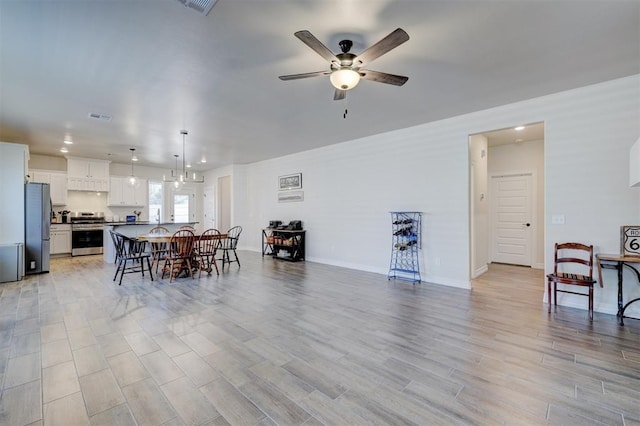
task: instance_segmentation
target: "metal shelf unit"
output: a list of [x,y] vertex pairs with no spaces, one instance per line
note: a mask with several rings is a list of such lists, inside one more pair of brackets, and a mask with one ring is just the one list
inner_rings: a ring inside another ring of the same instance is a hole
[[422,249],[422,240],[421,236],[422,228],[421,212],[391,212],[392,230],[392,243],[391,258],[388,276],[388,280],[395,279],[399,279],[409,281],[415,283],[420,283],[421,279],[419,261],[419,250]]
[[305,260],[305,248],[306,230],[279,230],[271,228],[262,229],[262,256],[266,255],[270,255],[278,259],[293,261]]

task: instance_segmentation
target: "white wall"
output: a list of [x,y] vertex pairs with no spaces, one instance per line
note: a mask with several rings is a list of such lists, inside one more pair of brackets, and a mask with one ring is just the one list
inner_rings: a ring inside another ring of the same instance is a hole
[[[218,194],[218,179],[225,176],[230,176],[231,184],[230,208],[231,222],[230,227],[238,225],[243,226],[243,231],[240,241],[247,249],[245,239],[250,231],[245,229],[247,224],[258,220],[255,215],[255,207],[253,201],[248,195],[250,192],[251,182],[247,180],[247,166],[241,165],[231,165],[225,167],[209,171],[205,173],[205,187],[214,189],[215,194]],[[219,212],[217,208],[216,215],[215,226],[219,227],[220,221],[218,217]],[[250,246],[253,250],[258,250],[259,246]],[[227,229],[218,229],[223,233]],[[220,201],[216,195],[216,202]]]
[[[234,196],[243,199],[234,203],[234,220],[246,227],[240,247],[260,250],[260,229],[272,219],[302,219],[307,230],[307,256],[311,260],[382,273],[387,273],[391,245],[389,210],[413,210],[425,212],[423,260],[425,281],[469,288],[469,164],[468,135],[522,123],[545,122],[545,219],[547,223],[545,239],[546,270],[550,270],[554,241],[591,241],[600,252],[618,252],[619,226],[640,221],[637,189],[628,187],[628,157],[630,147],[640,134],[640,75],[629,77],[465,115],[249,165],[244,169],[245,185],[233,187]],[[304,203],[277,203],[277,176],[297,172],[303,173]],[[596,310],[615,313],[616,278],[605,270],[605,290],[596,289]],[[566,295],[559,303],[586,308],[586,300]],[[550,225],[550,214],[565,214],[566,225]]]
[[544,140],[508,144],[489,148],[488,161],[488,168],[489,176],[497,174],[528,172],[533,172],[536,199],[532,202],[535,207],[535,214],[533,218],[534,234],[533,249],[533,267],[544,268],[544,232],[545,228],[544,213]]
[[470,225],[471,278],[475,278],[488,270],[487,266],[489,262],[489,228],[488,207],[489,201],[488,186],[488,141],[486,137],[482,135],[471,135],[469,139],[470,179],[470,206],[471,210]]

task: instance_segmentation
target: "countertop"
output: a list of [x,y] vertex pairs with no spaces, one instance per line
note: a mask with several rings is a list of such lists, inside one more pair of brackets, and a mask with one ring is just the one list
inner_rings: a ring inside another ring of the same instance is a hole
[[181,223],[167,222],[163,222],[159,223],[154,221],[135,221],[133,222],[105,222],[104,225],[107,226],[120,226],[143,225],[152,225],[156,226],[177,225],[193,225],[199,222],[189,222]]

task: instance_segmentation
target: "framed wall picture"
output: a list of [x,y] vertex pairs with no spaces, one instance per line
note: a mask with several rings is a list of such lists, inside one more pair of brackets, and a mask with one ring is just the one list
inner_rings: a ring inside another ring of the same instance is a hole
[[301,189],[302,187],[302,173],[294,174],[279,176],[278,187],[280,191],[284,190]]
[[640,226],[621,226],[621,256],[635,256],[640,257]]
[[299,202],[304,201],[304,192],[301,190],[294,190],[296,191],[280,192],[278,194],[278,202],[282,203],[285,202]]

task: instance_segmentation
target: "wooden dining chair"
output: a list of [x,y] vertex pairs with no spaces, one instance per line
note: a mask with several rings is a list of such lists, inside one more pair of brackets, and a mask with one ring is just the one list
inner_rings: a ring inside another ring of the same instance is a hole
[[[159,268],[159,265],[164,259],[168,253],[168,243],[164,242],[150,242],[151,250],[151,266],[155,267],[156,275]],[[160,226],[156,226],[149,231],[149,235],[167,235],[171,233],[166,227]]]
[[[593,286],[597,282],[593,277],[593,245],[588,246],[580,243],[566,242],[568,243],[556,243],[554,257],[554,273],[547,275],[548,308],[548,312],[551,313],[552,297],[552,283],[553,285],[553,301],[557,309],[557,292],[574,294],[588,297],[588,305],[589,319],[593,321]],[[586,287],[589,291],[586,293],[569,290],[564,286],[573,286]],[[558,283],[563,287],[558,290]]]
[[195,228],[193,226],[189,225],[183,225],[179,227],[178,230],[182,230],[184,229],[189,230],[195,233]]
[[[240,264],[239,259],[236,252],[237,244],[242,230],[242,226],[237,226],[230,228],[227,232],[227,237],[221,240],[221,243],[219,248],[222,252],[222,267],[224,271],[224,264],[236,262],[240,268]],[[233,255],[235,260],[231,260],[230,253],[234,254]]]
[[162,278],[164,278],[165,273],[169,271],[170,277],[170,282],[180,274],[184,269],[193,279],[193,274],[191,260],[193,252],[195,237],[193,232],[189,230],[184,229],[177,231],[172,235],[168,245],[168,252],[165,258],[162,273]]
[[209,276],[213,270],[212,265],[215,269],[218,276],[219,274],[219,269],[215,257],[221,241],[221,233],[216,229],[208,229],[200,235],[195,250],[195,256],[199,273],[199,278],[201,277],[201,273],[203,270],[208,272]]
[[120,273],[120,278],[118,284],[121,285],[123,277],[125,273],[135,273],[140,272],[143,278],[145,269],[144,261],[146,261],[151,280],[153,281],[153,275],[152,273],[149,254],[145,250],[145,243],[131,238],[119,233],[109,230],[116,252],[116,258],[117,268],[113,280],[114,282]]

